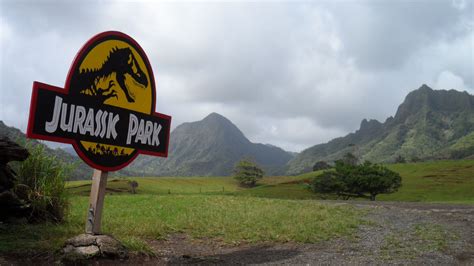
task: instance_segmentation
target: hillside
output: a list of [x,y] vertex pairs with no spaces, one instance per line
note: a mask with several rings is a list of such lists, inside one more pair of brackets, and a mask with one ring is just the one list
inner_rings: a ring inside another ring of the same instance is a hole
[[278,147],[270,145],[258,144],[250,142],[238,128],[230,121],[226,118],[216,113],[212,113],[200,121],[182,124],[175,129],[171,134],[169,156],[167,159],[145,156],[141,156],[127,169],[131,172],[164,176],[217,176],[230,175],[236,162],[245,157],[255,160],[268,174],[273,175],[285,173],[285,165],[293,156]]
[[[74,163],[76,166],[69,180],[74,180],[89,179],[92,175],[92,169],[84,163],[76,156],[74,156],[60,149],[52,149],[47,146],[36,140],[29,140],[35,145],[42,145],[45,147],[46,153],[57,158],[65,163]],[[18,129],[13,127],[10,127],[4,124],[3,121],[0,121],[0,136],[5,136],[16,142],[24,142],[26,139],[26,135]]]
[[368,160],[376,162],[393,162],[399,155],[408,161],[432,159],[454,159],[467,158],[474,154],[474,96],[467,93],[453,90],[434,90],[423,84],[420,88],[408,94],[403,102],[399,107],[394,117],[390,117],[383,123],[376,120],[362,120],[359,130],[344,137],[334,139],[324,144],[315,145],[303,151],[288,163],[288,174],[296,174],[311,171],[312,165],[318,161],[324,161],[331,162],[341,158],[346,152],[352,152],[361,160]]

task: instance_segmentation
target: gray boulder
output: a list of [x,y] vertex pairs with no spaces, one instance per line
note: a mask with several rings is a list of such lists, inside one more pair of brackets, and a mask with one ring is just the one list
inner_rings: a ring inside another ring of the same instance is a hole
[[25,195],[22,194],[19,198],[14,190],[15,184],[17,181],[16,174],[8,164],[10,161],[23,161],[29,156],[29,152],[24,148],[20,146],[6,137],[0,137],[0,221],[9,221],[13,218],[18,218],[25,217],[30,213],[30,208],[28,204],[25,200]]
[[111,236],[107,235],[100,235],[82,234],[67,240],[63,249],[63,255],[62,260],[65,262],[73,262],[91,259],[103,258],[124,259],[128,258],[128,251],[120,242]]

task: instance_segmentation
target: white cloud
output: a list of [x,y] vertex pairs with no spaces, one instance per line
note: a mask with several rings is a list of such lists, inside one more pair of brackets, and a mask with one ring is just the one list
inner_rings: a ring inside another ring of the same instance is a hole
[[449,89],[462,90],[466,90],[466,88],[463,79],[449,71],[443,71],[439,75],[435,84],[435,88],[438,89]]

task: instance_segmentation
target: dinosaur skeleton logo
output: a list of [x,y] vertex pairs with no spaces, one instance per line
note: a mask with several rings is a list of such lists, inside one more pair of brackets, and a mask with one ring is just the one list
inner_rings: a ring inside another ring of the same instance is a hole
[[117,170],[126,166],[140,153],[167,157],[171,116],[155,113],[155,86],[152,70],[144,51],[131,37],[119,32],[104,32],[94,37],[85,44],[76,57],[70,69],[64,89],[37,82],[34,82],[32,99],[27,133],[29,137],[73,144],[74,148],[82,159],[94,168],[106,171]]

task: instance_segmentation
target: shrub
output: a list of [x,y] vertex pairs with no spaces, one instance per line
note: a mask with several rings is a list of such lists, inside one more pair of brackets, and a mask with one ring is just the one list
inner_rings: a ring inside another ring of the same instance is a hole
[[313,171],[325,170],[331,168],[331,166],[327,163],[324,161],[320,161],[316,162],[313,166]]
[[313,191],[317,193],[331,193],[347,199],[351,197],[359,197],[370,198],[370,200],[375,200],[376,195],[383,193],[392,193],[398,190],[401,185],[401,178],[399,174],[390,170],[383,166],[366,162],[360,165],[355,165],[347,164],[342,161],[337,161],[334,171],[326,171],[314,179],[312,185]]
[[58,222],[63,220],[68,204],[67,192],[65,188],[65,182],[72,171],[72,165],[67,165],[57,160],[54,156],[50,156],[45,153],[45,147],[42,145],[33,145],[30,143],[26,143],[26,148],[30,151],[30,156],[24,161],[17,165],[18,183],[25,185],[30,188],[25,192],[30,203],[32,210],[29,221],[39,221],[50,220]]
[[406,163],[406,161],[404,157],[400,155],[398,155],[395,159],[395,163]]
[[341,161],[345,163],[346,164],[354,166],[357,165],[359,160],[358,159],[353,153],[349,152],[343,156],[343,157]]
[[257,180],[262,178],[264,174],[264,171],[255,163],[249,160],[245,159],[240,161],[236,164],[236,165],[234,169],[234,177],[241,185],[246,186],[255,186]]

